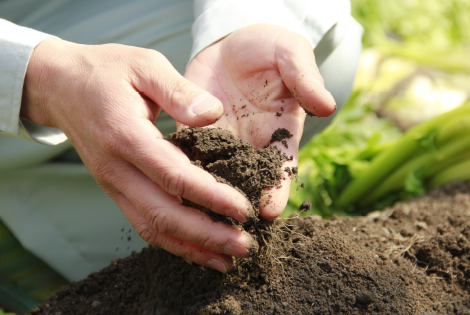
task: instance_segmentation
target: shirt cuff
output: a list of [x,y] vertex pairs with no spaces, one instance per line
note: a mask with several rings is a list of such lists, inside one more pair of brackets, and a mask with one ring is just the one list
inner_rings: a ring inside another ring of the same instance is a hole
[[[348,0],[331,0],[327,1],[309,0],[227,0],[222,1],[212,0],[196,0],[194,5],[195,15],[195,21],[192,28],[193,44],[190,61],[205,48],[234,31],[248,25],[259,23],[267,23],[283,27],[304,36],[311,44],[312,48],[316,47],[325,34],[336,25],[339,21],[348,19],[350,15],[350,4]],[[342,34],[336,33],[335,37],[340,38]]]
[[24,27],[19,26],[6,20],[0,19],[0,128],[1,133],[36,142],[46,144],[57,144],[66,140],[65,136],[59,129],[41,126],[30,121],[22,120],[19,119],[24,80],[27,67],[29,60],[35,46],[36,46],[45,39],[54,36]]

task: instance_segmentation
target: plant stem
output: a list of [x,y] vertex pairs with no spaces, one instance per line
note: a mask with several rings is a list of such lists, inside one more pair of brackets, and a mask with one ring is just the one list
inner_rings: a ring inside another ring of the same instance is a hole
[[349,183],[341,194],[338,201],[338,206],[343,207],[352,204],[363,198],[365,194],[369,193],[377,184],[381,182],[395,169],[404,162],[415,152],[420,149],[421,145],[419,140],[444,123],[448,121],[469,113],[470,113],[470,103],[467,103],[453,110],[436,117],[428,121],[416,126],[408,131],[396,144],[387,150],[379,154],[371,163],[367,170],[359,177]]
[[461,162],[466,160],[470,160],[470,150],[466,150],[466,151],[460,153],[454,156],[452,156],[438,163],[435,163],[431,165],[424,170],[424,178],[428,179],[435,176],[436,174],[449,167],[457,164]]
[[470,148],[470,136],[465,135],[452,142],[448,142],[443,146],[435,150],[430,149],[430,151],[424,153],[412,159],[396,170],[377,187],[373,192],[360,202],[361,205],[370,204],[391,191],[397,190],[403,187],[406,177],[410,171],[421,166],[425,166],[432,164],[440,163],[440,162],[467,150]]
[[440,127],[435,139],[436,145],[440,145],[453,137],[457,135],[464,135],[462,134],[470,135],[470,115],[465,115],[446,122]]
[[432,178],[429,183],[430,188],[433,188],[444,183],[449,182],[455,180],[470,180],[470,160],[466,160],[458,164],[445,169]]

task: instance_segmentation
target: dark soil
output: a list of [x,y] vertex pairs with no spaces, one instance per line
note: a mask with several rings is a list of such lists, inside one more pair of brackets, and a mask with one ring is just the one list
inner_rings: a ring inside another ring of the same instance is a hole
[[[255,223],[259,221],[259,211],[258,207],[262,195],[263,189],[279,185],[282,173],[281,167],[288,158],[273,146],[268,146],[255,150],[250,143],[235,138],[231,132],[222,129],[188,128],[180,132],[169,135],[168,140],[177,146],[196,164],[215,176],[218,181],[225,183],[234,187],[247,197],[253,207],[254,213],[250,216]],[[203,211],[216,220],[221,220],[231,224],[238,224],[225,217],[212,212],[185,199],[183,203]],[[279,129],[273,133],[279,137],[293,137],[288,130]]]
[[[115,261],[110,266],[80,282],[71,284],[31,310],[31,314],[291,314],[470,314],[470,246],[470,185],[461,183],[441,186],[427,195],[363,217],[351,218],[334,217],[328,221],[315,217],[280,219],[271,224],[253,220],[250,226],[251,232],[258,232],[261,247],[258,254],[248,259],[236,259],[233,272],[226,275],[210,269],[188,264],[182,259],[155,247],[149,247],[124,259]],[[200,157],[192,160],[204,161],[217,155],[216,148],[204,158],[194,142],[186,148],[181,145],[184,152]],[[218,161],[195,163],[207,169]],[[228,148],[232,140],[228,139],[220,142]],[[252,200],[259,200],[257,195],[246,194]],[[227,152],[227,162],[231,159]],[[223,171],[216,174],[222,177]],[[210,135],[206,140],[212,142]],[[239,163],[245,167],[249,164]]]
[[[270,142],[271,143],[278,141],[282,142],[284,146],[286,146],[287,149],[287,143],[285,139],[288,139],[293,137],[293,136],[287,129],[283,128],[278,128],[272,135]],[[282,115],[278,115],[276,116],[280,116]]]

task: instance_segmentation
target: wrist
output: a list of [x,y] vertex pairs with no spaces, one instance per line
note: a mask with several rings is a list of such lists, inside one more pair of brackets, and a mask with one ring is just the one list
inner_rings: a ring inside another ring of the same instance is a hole
[[50,108],[54,100],[53,87],[59,79],[58,70],[63,67],[61,55],[63,54],[64,48],[66,42],[56,38],[47,38],[37,45],[34,49],[29,60],[25,75],[20,113],[20,117],[28,119],[40,125],[51,127],[56,127]]

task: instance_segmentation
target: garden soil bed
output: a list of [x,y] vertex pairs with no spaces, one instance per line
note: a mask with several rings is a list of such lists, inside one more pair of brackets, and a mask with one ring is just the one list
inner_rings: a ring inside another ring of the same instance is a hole
[[[349,218],[334,217],[327,221],[317,217],[279,219],[271,223],[257,219],[241,226],[256,236],[260,246],[257,254],[247,259],[235,259],[233,271],[226,275],[204,267],[189,264],[182,259],[155,247],[149,247],[124,259],[113,261],[111,265],[79,282],[72,283],[30,310],[30,314],[231,314],[470,314],[470,246],[470,184],[454,183],[442,186],[421,197],[363,217]],[[280,166],[287,157],[278,154],[274,161],[269,159],[274,151],[257,151],[246,147],[241,152],[224,156],[225,162],[217,163],[220,177],[224,168],[231,169],[237,163],[245,167],[249,164],[257,170],[262,163],[273,163]],[[269,185],[277,185],[280,176],[287,174],[276,171],[266,175],[270,178]],[[214,156],[213,152],[195,163],[206,169],[214,166],[214,161],[206,163],[206,159]],[[248,164],[238,158],[248,151],[259,156]],[[223,136],[226,149],[234,144],[233,139]],[[197,149],[198,143],[191,143],[183,151]],[[259,194],[247,195],[250,200],[259,200]],[[264,185],[263,179],[259,178],[254,188]],[[237,155],[237,162],[229,161]],[[202,139],[213,141],[210,136]]]

